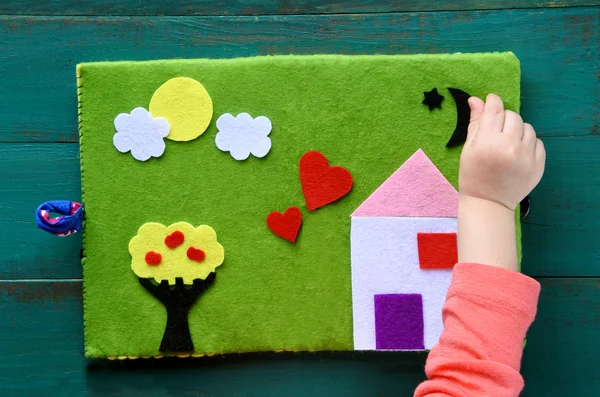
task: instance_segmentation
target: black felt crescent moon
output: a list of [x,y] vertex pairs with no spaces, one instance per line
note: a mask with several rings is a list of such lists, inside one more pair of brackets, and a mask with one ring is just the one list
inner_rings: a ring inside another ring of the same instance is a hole
[[447,87],[455,101],[457,110],[457,120],[456,127],[449,141],[447,142],[446,147],[453,147],[461,145],[465,143],[467,136],[468,127],[470,122],[470,113],[471,113],[468,101],[471,95],[459,89]]
[[527,217],[530,211],[531,204],[531,200],[529,195],[528,194],[520,203],[520,218],[523,219]]

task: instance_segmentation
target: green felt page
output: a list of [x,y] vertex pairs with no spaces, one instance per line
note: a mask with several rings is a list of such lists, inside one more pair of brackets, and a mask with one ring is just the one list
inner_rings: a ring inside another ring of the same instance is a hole
[[[132,269],[128,243],[146,221],[168,225],[181,221],[213,227],[226,255],[223,264],[216,269],[216,282],[189,311],[189,326],[196,354],[281,350],[353,350],[352,308],[350,270],[350,214],[420,147],[456,188],[460,148],[445,148],[457,122],[457,109],[448,86],[482,97],[491,92],[501,95],[507,108],[518,111],[520,96],[520,62],[510,53],[395,56],[276,56],[222,60],[182,60],[86,63],[78,66],[82,184],[86,218],[84,232],[84,281],[86,354],[91,357],[157,355],[166,323],[166,308],[142,287]],[[213,118],[205,134],[188,142],[167,141],[164,155],[142,162],[114,149],[114,117],[140,106],[148,109],[151,96],[165,81],[178,76],[190,77],[202,83],[213,100]],[[322,152],[333,165],[341,165],[351,172],[355,183],[351,192],[340,200],[311,212],[307,210],[297,169],[300,157],[310,149]],[[216,119],[224,113],[238,114],[265,115],[272,121],[272,149],[262,160],[253,156],[240,162],[215,147]],[[266,226],[265,218],[271,211],[281,211],[297,205],[303,213],[302,228],[295,245],[274,235]],[[441,109],[429,110],[422,102],[424,92],[436,87],[444,98]]]

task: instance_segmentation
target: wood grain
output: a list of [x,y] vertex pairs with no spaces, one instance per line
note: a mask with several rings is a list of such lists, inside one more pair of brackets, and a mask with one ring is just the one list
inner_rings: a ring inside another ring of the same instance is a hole
[[42,282],[21,282],[0,282],[0,339],[0,396],[76,396],[85,395],[85,361],[83,355],[82,311],[82,281]]
[[159,0],[146,0],[142,2],[134,0],[106,0],[98,1],[62,0],[47,1],[31,0],[4,0],[0,5],[0,14],[57,15],[134,15],[139,16],[152,15],[260,15],[377,13],[416,11],[448,11],[529,8],[587,6],[599,4],[598,2],[581,0],[572,1],[504,0],[493,1],[489,0],[467,0],[458,2],[449,0],[436,1],[410,0],[397,1],[391,0],[344,0],[254,0],[250,1],[232,0],[186,0],[174,2],[167,2]]
[[35,210],[41,202],[56,199],[81,200],[78,144],[0,144],[0,228],[2,234],[0,244],[0,279],[61,278],[80,278],[82,274],[80,260],[81,238],[78,234],[62,238],[57,237],[38,229],[35,220]]
[[[523,222],[524,272],[544,277],[537,321],[529,332],[523,367],[527,387],[522,396],[592,396],[600,389],[598,325],[600,321],[600,282],[598,278],[567,278],[563,276],[600,276],[600,206],[598,191],[600,184],[600,51],[600,7],[550,8],[599,5],[591,1],[484,1],[298,0],[185,0],[176,2],[123,0],[73,1],[3,0],[0,7],[0,101],[0,281],[0,296],[0,395],[5,396],[243,396],[385,396],[408,395],[423,377],[424,354],[322,353],[234,355],[175,361],[86,362],[83,355],[80,248],[80,235],[59,239],[36,229],[33,213],[40,201],[57,198],[80,199],[75,82],[75,66],[78,62],[103,60],[250,56],[272,54],[344,53],[348,54],[469,52],[513,50],[522,62],[523,114],[544,137],[549,156],[545,178],[532,196],[532,214]],[[189,15],[184,17],[163,17],[154,15]],[[512,10],[476,11],[499,8]]]
[[[600,276],[600,245],[597,237],[600,233],[600,204],[597,191],[600,184],[600,138],[596,137],[545,138],[548,157],[546,174],[541,184],[532,194],[532,206],[530,214],[523,223],[523,243],[524,249],[523,272],[535,276]],[[81,268],[79,260],[80,235],[58,238],[37,229],[34,220],[34,210],[41,201],[52,199],[67,199],[76,201],[80,199],[80,179],[77,144],[0,144],[0,190],[2,214],[0,218],[0,229],[11,231],[6,238],[0,239],[0,279],[49,278],[81,278]]]
[[600,244],[598,244],[600,232],[600,204],[598,191],[600,186],[600,137],[593,136],[584,138],[566,138],[544,139],[547,155],[545,174],[540,184],[531,194],[531,210],[529,215],[523,222],[523,272],[536,276],[600,276]]
[[600,388],[600,373],[597,369],[600,355],[600,339],[598,335],[600,316],[600,280],[596,279],[547,279],[539,280],[543,286],[536,320],[528,333],[522,368],[522,373],[525,379],[526,388],[523,397],[553,396],[595,396]]
[[520,59],[522,66],[523,115],[536,127],[542,136],[600,135],[600,86],[597,66],[600,62],[600,14],[595,6],[582,8],[496,11],[309,16],[219,17],[0,17],[0,35],[9,39],[0,41],[0,76],[11,76],[0,85],[0,142],[77,142],[75,79],[75,65],[82,61],[159,59],[164,58],[216,58],[278,54],[342,53],[347,54],[386,54],[496,51],[512,50]]
[[[347,396],[408,396],[423,377],[424,354],[370,352],[231,355],[187,360],[141,360],[118,362],[96,361],[86,364],[83,358],[83,341],[80,281],[0,282],[0,312],[4,314],[0,329],[0,396],[68,396],[83,395],[108,397],[130,395],[157,396],[304,396],[308,395]],[[589,392],[600,388],[600,375],[596,370],[597,357],[600,353],[600,342],[597,336],[598,314],[600,310],[600,281],[590,279],[543,279],[541,302],[538,317],[529,333],[523,366],[527,387],[525,396],[590,396]]]

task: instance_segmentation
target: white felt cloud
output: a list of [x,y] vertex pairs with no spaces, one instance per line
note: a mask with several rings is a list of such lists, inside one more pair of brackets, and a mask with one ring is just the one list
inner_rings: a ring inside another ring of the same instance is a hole
[[248,113],[242,113],[235,117],[228,113],[224,113],[216,122],[216,126],[219,131],[215,139],[216,146],[222,151],[229,152],[235,160],[244,160],[248,158],[251,153],[256,157],[261,158],[267,155],[271,148],[271,141],[268,136],[271,131],[272,127],[271,121],[265,116],[260,116],[253,119]]
[[152,157],[159,157],[164,153],[165,147],[164,138],[169,134],[170,128],[169,124],[165,118],[153,118],[151,114],[144,108],[139,107],[132,110],[131,114],[122,113],[115,118],[114,123],[117,132],[113,137],[113,143],[117,150],[123,153],[130,151],[132,155],[136,160],[145,161]]

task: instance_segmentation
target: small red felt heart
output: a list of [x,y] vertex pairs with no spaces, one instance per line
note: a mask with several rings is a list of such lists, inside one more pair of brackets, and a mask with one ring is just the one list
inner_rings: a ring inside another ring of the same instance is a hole
[[326,157],[318,151],[308,151],[300,158],[300,177],[303,191],[309,212],[333,202],[344,196],[351,190],[353,183],[353,179],[349,171],[342,167],[338,166],[330,166]]
[[205,253],[203,250],[194,248],[195,247],[189,247],[187,251],[187,257],[191,260],[199,262],[202,262],[205,258]]
[[297,207],[291,207],[286,210],[284,214],[277,212],[273,212],[269,214],[266,220],[268,226],[271,231],[277,235],[293,243],[296,239],[302,223],[302,215],[300,211]]
[[183,244],[184,240],[184,235],[182,232],[178,231],[174,231],[174,232],[167,236],[166,236],[164,241],[167,246],[172,249],[173,249]]

